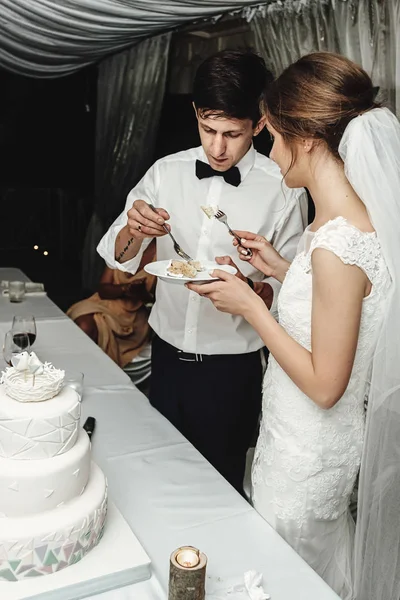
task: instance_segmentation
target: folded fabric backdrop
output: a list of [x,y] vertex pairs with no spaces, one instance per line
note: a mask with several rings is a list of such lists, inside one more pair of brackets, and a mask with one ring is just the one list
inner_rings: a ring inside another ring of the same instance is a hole
[[257,4],[254,0],[200,0],[190,3],[183,0],[36,0],[0,0],[0,66],[19,73],[47,77],[65,75],[87,65],[100,60],[105,56],[123,49],[145,37],[149,37],[161,32],[173,29],[177,26]]

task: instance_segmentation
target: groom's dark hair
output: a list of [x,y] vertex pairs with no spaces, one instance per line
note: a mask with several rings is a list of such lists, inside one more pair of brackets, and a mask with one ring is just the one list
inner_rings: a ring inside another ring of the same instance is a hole
[[206,59],[199,67],[195,76],[193,88],[193,99],[195,106],[201,117],[218,114],[224,117],[242,119],[250,118],[254,127],[262,116],[261,101],[268,85],[273,80],[273,76],[268,70],[263,59],[252,51],[244,51],[224,50]]

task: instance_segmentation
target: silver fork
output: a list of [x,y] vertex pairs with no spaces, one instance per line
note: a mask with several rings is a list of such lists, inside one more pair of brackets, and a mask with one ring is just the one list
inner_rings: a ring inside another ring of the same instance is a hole
[[[227,221],[227,217],[225,213],[223,211],[219,210],[218,210],[215,215],[214,215],[216,219],[223,223],[228,229],[231,235],[238,241],[239,245],[241,245],[241,239],[230,227]],[[253,253],[252,253],[251,249],[247,248],[249,249],[243,249],[246,250],[246,255],[250,257],[251,257]]]
[[[175,252],[185,260],[187,261],[191,261],[192,259],[188,254],[184,252],[180,246],[176,241],[172,234],[164,223],[163,227],[166,232],[171,238],[173,242]],[[158,214],[155,207],[150,203],[149,204],[150,208],[155,212]]]

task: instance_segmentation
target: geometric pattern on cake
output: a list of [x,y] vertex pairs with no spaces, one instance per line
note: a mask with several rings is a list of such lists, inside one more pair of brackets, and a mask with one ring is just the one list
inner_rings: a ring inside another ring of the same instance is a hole
[[[0,580],[15,581],[53,573],[78,562],[101,540],[103,534],[107,510],[107,499],[105,498],[102,506],[87,520],[83,521],[79,527],[68,537],[66,536],[57,541],[28,540],[24,545],[20,546],[15,554],[19,558],[0,560]],[[1,565],[5,562],[9,563],[5,569]]]
[[0,457],[21,460],[39,460],[53,457],[67,452],[74,446],[78,435],[81,410],[81,404],[75,392],[70,388],[66,388],[55,399],[45,402],[34,412],[28,404],[20,404],[12,400],[5,395],[3,386],[0,386]]
[[[79,506],[75,520],[72,524],[68,510],[68,506],[64,507],[65,512],[61,517],[61,522],[58,527],[39,536],[25,537],[3,540],[0,532],[0,581],[17,581],[54,573],[79,561],[102,539],[107,513],[107,486],[103,477],[100,500],[95,507],[82,515],[82,507]],[[98,467],[94,465],[97,475],[102,474]],[[65,527],[62,523],[63,519],[69,524]],[[71,506],[71,515],[76,507]],[[83,497],[79,505],[83,505]]]

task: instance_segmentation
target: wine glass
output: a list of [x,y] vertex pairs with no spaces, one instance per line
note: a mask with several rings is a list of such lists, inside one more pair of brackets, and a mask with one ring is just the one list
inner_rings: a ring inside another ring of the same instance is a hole
[[12,358],[16,355],[24,351],[30,352],[30,346],[29,337],[27,333],[16,333],[10,329],[5,335],[3,347],[3,354],[5,362],[10,366],[12,366]]
[[31,347],[35,343],[37,333],[35,319],[33,315],[28,315],[26,316],[14,316],[11,330],[14,332],[14,335],[25,333],[29,336],[29,343]]
[[64,386],[70,387],[76,391],[79,397],[79,400],[82,400],[83,389],[84,375],[82,372],[67,370],[65,370],[64,382]]

